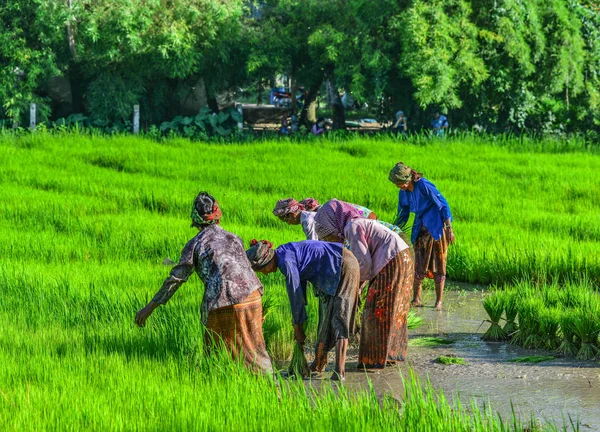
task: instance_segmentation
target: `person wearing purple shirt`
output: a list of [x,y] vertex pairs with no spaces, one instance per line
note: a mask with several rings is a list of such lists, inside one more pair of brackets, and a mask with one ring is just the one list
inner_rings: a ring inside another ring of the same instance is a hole
[[319,298],[319,320],[317,340],[315,348],[315,359],[310,369],[319,373],[325,368],[327,361],[327,354],[335,345],[336,349],[336,367],[331,379],[345,380],[345,361],[349,336],[354,333],[354,321],[356,312],[360,278],[360,267],[354,255],[340,244],[335,244],[310,240],[284,244],[273,250],[270,242],[264,240],[260,242],[253,240],[250,248],[246,252],[254,270],[265,275],[279,270],[285,276],[287,292],[289,298],[296,341],[303,347],[306,337],[302,326],[307,319],[306,302],[308,281],[312,284],[314,292]]
[[451,223],[452,215],[447,201],[433,183],[422,177],[422,174],[415,171],[399,161],[390,172],[389,178],[399,189],[398,217],[394,225],[402,227],[406,225],[411,212],[415,214],[412,232],[412,240],[415,252],[415,275],[412,305],[416,307],[421,307],[421,293],[423,278],[429,278],[434,279],[436,288],[436,310],[442,310],[442,299],[446,276],[446,266],[448,245],[453,243],[455,239]]

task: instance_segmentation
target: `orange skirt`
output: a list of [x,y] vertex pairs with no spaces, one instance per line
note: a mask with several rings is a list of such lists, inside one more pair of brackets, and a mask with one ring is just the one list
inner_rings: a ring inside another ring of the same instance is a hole
[[208,313],[205,337],[205,344],[209,347],[214,344],[223,343],[235,359],[242,357],[246,365],[252,370],[271,375],[273,371],[270,357],[267,352],[262,329],[263,318],[262,307],[262,296],[258,291],[254,291],[241,303],[212,310]]
[[410,307],[410,294],[412,289],[414,277],[414,263],[410,249],[405,249],[390,261],[370,283],[362,319],[362,324],[359,351],[359,368],[384,368],[388,362],[404,361],[406,357],[408,344],[408,335],[407,318]]

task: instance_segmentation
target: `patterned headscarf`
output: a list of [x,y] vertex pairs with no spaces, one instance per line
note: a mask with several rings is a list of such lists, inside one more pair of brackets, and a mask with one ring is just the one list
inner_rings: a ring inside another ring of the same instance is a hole
[[253,270],[260,270],[268,264],[274,257],[273,244],[266,240],[257,241],[256,239],[253,239],[250,244],[251,247],[246,251],[246,255],[250,262]]
[[319,201],[313,198],[305,198],[304,200],[300,201],[300,204],[304,205],[306,211],[313,212],[317,211],[320,206]]
[[403,164],[403,162],[398,162],[391,170],[388,177],[391,182],[395,184],[401,184],[406,183],[410,181],[417,181],[422,178],[422,174],[412,169],[408,166]]
[[336,234],[342,241],[344,238],[344,229],[347,223],[352,219],[362,217],[362,213],[358,209],[347,203],[336,199],[332,199],[321,206],[317,212],[315,218],[315,231],[319,238],[322,239],[332,234]]
[[293,198],[289,198],[278,201],[273,211],[273,214],[280,217],[289,214],[294,213],[298,213],[306,209],[304,206]]
[[201,226],[206,225],[219,224],[222,216],[222,212],[215,198],[205,192],[200,192],[194,201],[191,212],[192,226]]

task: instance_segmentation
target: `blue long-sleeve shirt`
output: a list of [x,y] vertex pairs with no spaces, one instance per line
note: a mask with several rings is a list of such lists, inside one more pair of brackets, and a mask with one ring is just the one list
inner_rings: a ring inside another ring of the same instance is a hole
[[306,305],[306,296],[307,282],[311,282],[315,289],[327,295],[335,295],[341,276],[342,254],[342,244],[326,242],[308,240],[309,241],[293,242],[282,245],[275,250],[278,268],[286,278],[286,285],[291,307],[293,324],[298,325],[303,323],[307,320]]
[[444,222],[448,219],[452,220],[452,216],[447,201],[437,189],[434,184],[422,177],[421,180],[414,182],[414,191],[403,190],[399,190],[398,217],[396,224],[401,227],[405,225],[408,220],[410,213],[415,213],[415,218],[412,230],[411,240],[414,245],[423,224],[431,234],[435,240],[439,240],[442,235]]

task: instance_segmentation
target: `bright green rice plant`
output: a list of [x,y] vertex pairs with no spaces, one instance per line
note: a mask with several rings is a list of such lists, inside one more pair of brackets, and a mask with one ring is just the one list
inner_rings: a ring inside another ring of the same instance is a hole
[[506,322],[503,328],[506,333],[508,338],[512,337],[518,329],[518,325],[516,321],[518,313],[518,296],[515,290],[506,290],[503,292],[504,308],[505,312]]
[[289,376],[298,378],[299,379],[305,378],[309,376],[310,372],[307,360],[306,359],[303,348],[300,344],[296,342],[294,346],[292,357],[288,370]]
[[408,329],[415,329],[422,325],[423,321],[423,318],[415,313],[413,310],[410,310],[407,317],[407,323]]
[[450,354],[448,355],[443,355],[439,356],[436,360],[436,362],[447,365],[456,364],[463,365],[467,365],[468,363],[462,358],[458,357],[455,355]]
[[537,325],[534,321],[534,315],[531,310],[536,307],[535,300],[531,298],[522,298],[518,306],[519,328],[509,342],[512,344],[520,346],[524,346],[532,332]]
[[557,350],[558,353],[564,355],[576,356],[581,346],[576,337],[575,323],[576,319],[576,312],[570,309],[564,309],[560,317],[560,323],[561,343]]
[[409,339],[408,346],[419,347],[433,347],[443,345],[449,345],[454,343],[456,341],[450,339],[435,337],[418,337]]
[[581,340],[581,346],[577,354],[577,358],[581,360],[592,360],[600,357],[600,348],[598,345],[598,340],[600,332],[600,308],[596,307],[589,307],[576,311],[574,318],[574,329],[576,336]]
[[507,360],[507,362],[524,363],[539,363],[553,360],[557,357],[549,355],[551,356],[527,356],[519,357]]
[[483,305],[489,317],[490,327],[481,338],[487,341],[502,341],[508,339],[507,333],[499,324],[504,308],[504,302],[501,293],[497,292],[484,298]]
[[527,300],[527,307],[524,312],[529,315],[529,323],[530,327],[527,332],[527,336],[522,346],[528,349],[538,349],[543,347],[545,343],[545,336],[542,331],[542,314],[545,309],[543,300],[539,298],[532,298]]
[[539,327],[540,345],[537,347],[554,351],[559,347],[561,340],[560,341],[559,331],[561,312],[559,308],[545,308],[539,311],[539,319],[540,325]]

